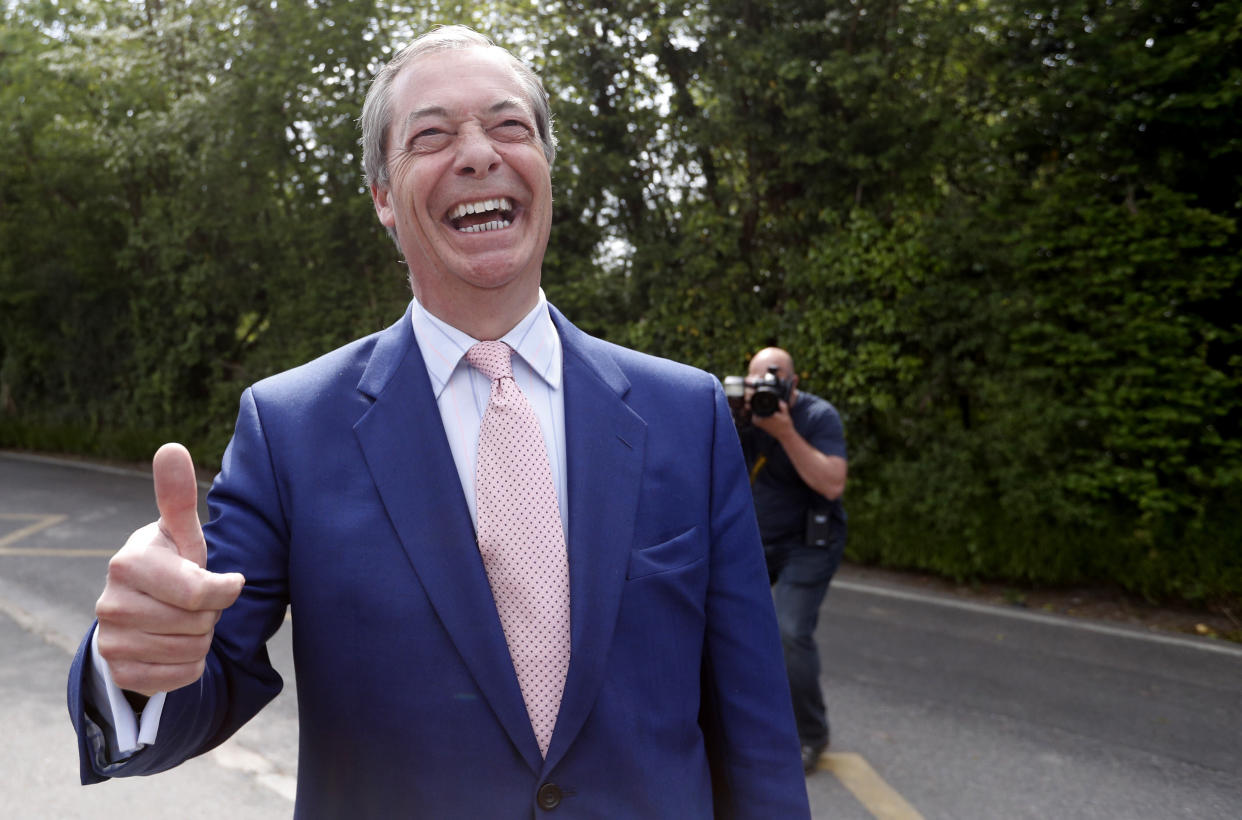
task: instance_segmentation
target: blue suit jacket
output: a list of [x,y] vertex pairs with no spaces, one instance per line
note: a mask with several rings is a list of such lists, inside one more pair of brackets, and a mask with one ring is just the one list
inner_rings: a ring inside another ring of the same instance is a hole
[[540,758],[477,549],[471,520],[408,315],[391,327],[244,391],[235,433],[209,497],[209,568],[246,574],[245,591],[219,622],[203,679],[167,695],[157,743],[120,764],[108,765],[82,699],[86,641],[70,675],[69,708],[79,735],[83,782],[165,770],[222,742],[280,691],[264,646],[291,607],[300,721],[297,817],[529,818],[539,815],[538,789],[554,783],[562,796],[555,816],[624,818],[807,817],[809,812],[771,597],[739,444],[719,383],[706,373],[590,338],[552,311],[563,341],[568,486],[572,653],[561,709],[546,760]]

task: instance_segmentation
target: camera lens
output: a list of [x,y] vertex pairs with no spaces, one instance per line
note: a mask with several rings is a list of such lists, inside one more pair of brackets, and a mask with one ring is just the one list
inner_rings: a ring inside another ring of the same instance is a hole
[[770,387],[766,389],[762,386],[751,396],[750,405],[753,416],[766,417],[773,415],[779,409],[780,395]]

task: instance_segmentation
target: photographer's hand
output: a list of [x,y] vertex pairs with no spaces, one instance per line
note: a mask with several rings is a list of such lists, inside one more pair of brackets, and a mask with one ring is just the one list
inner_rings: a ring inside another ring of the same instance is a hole
[[762,430],[781,442],[783,446],[785,441],[790,435],[797,436],[788,404],[785,400],[780,400],[777,411],[766,417],[751,414],[751,421],[754,426]]
[[781,400],[778,411],[767,417],[753,416],[752,423],[758,428],[769,434],[779,442],[799,475],[813,490],[829,499],[836,499],[844,492],[847,475],[847,462],[843,458],[826,454],[816,449],[795,429],[788,404]]

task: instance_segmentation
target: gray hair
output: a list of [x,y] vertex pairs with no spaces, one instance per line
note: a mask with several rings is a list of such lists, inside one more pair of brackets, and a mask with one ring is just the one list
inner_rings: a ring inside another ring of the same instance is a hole
[[538,75],[528,66],[508,51],[496,45],[484,35],[464,26],[453,25],[437,28],[420,36],[401,50],[376,73],[368,90],[359,122],[362,133],[360,141],[363,151],[363,169],[368,186],[388,184],[387,153],[389,133],[393,117],[392,107],[393,85],[401,70],[418,57],[443,50],[477,48],[498,48],[509,58],[531,107],[535,120],[537,134],[550,167],[556,154],[556,143],[548,95]]

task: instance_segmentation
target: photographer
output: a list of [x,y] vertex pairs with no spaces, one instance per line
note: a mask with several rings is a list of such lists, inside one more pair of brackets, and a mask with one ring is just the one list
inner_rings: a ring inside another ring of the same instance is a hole
[[804,771],[813,771],[830,738],[827,712],[819,682],[820,663],[814,637],[820,606],[845,548],[846,518],[841,500],[847,477],[847,455],[842,422],[833,405],[816,395],[798,391],[792,356],[780,347],[762,349],[751,361],[741,402],[734,400],[735,414],[751,479],[753,496],[775,602],[801,746]]

